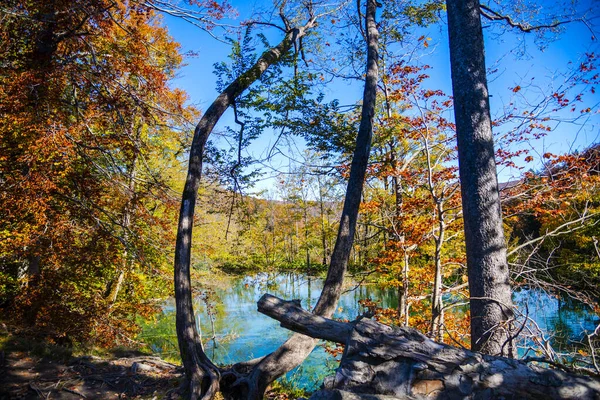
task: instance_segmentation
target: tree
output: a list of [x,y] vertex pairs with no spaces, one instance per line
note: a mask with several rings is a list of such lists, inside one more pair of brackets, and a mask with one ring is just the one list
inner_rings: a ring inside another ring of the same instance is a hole
[[498,187],[490,113],[479,2],[475,0],[460,1],[447,0],[449,40],[455,117],[458,145],[459,171],[460,175],[470,297],[471,325],[471,344],[473,350],[495,355],[514,356],[510,323],[512,316],[512,301]]
[[[309,9],[309,19],[305,25],[298,28],[287,27],[286,35],[280,44],[268,50],[244,73],[233,81],[219,96],[206,112],[196,128],[192,145],[188,173],[182,197],[175,256],[176,325],[179,345],[187,380],[187,395],[193,398],[211,398],[219,388],[221,372],[204,353],[195,324],[191,294],[190,269],[191,242],[195,203],[201,176],[203,151],[206,141],[218,119],[243,91],[256,81],[269,66],[278,62],[291,48],[315,23],[317,18]],[[367,69],[362,114],[340,226],[324,288],[314,311],[318,314],[330,316],[335,310],[353,241],[361,195],[369,156],[378,76],[377,57],[378,31],[375,23],[376,1],[368,0],[365,21],[367,36]],[[243,393],[247,398],[258,398],[262,396],[268,384],[301,362],[310,353],[316,342],[301,335],[295,335],[273,353],[261,359],[245,364],[244,369],[252,368],[244,379],[234,379],[230,386],[228,395],[239,396]],[[227,374],[236,377],[236,365]]]
[[176,43],[171,40],[154,11],[135,3],[95,1],[60,1],[45,3],[13,0],[3,5],[1,26],[0,127],[2,131],[0,165],[2,186],[0,200],[0,277],[4,312],[16,323],[27,326],[28,331],[50,340],[66,343],[91,342],[107,345],[128,340],[136,331],[135,315],[148,315],[158,308],[147,299],[168,295],[163,285],[168,252],[163,251],[172,238],[172,230],[166,223],[174,212],[169,192],[174,178],[178,155],[186,146],[185,119],[197,114],[183,105],[187,99],[181,91],[170,89],[168,84],[182,60]]
[[[374,216],[382,214],[372,225],[386,231],[383,248],[377,250],[377,256],[370,259],[382,284],[397,288],[399,301],[397,311],[374,308],[376,318],[387,323],[417,327],[440,341],[455,331],[462,337],[468,321],[462,314],[458,319],[450,312],[447,325],[444,320],[445,310],[453,306],[452,302],[445,306],[442,300],[444,294],[452,292],[456,295],[464,285],[462,281],[462,236],[458,231],[462,231],[459,189],[457,175],[454,126],[442,116],[451,106],[452,102],[440,91],[423,87],[429,67],[414,67],[401,62],[390,66],[386,75],[385,114],[377,126],[376,154],[363,208]],[[411,305],[414,312],[409,313]]]
[[330,220],[333,209],[336,205],[341,205],[333,195],[338,182],[335,177],[326,172],[327,168],[318,158],[318,154],[306,151],[303,156],[303,163],[297,167],[291,167],[286,175],[280,174],[279,189],[284,202],[281,206],[287,208],[280,228],[287,232],[286,258],[289,265],[294,266],[304,265],[306,270],[309,274],[317,264],[327,267],[331,243],[335,237],[336,232]]
[[[289,29],[284,38],[279,44],[263,53],[253,66],[227,86],[206,111],[195,129],[190,154],[188,171],[182,197],[175,250],[175,272],[174,276],[176,307],[176,323],[179,346],[188,384],[188,395],[192,398],[212,398],[219,386],[219,370],[203,352],[199,334],[196,327],[192,303],[190,271],[191,243],[195,206],[201,177],[204,148],[208,137],[219,119],[241,93],[254,83],[269,66],[277,62],[290,50],[294,43],[314,25],[316,18],[312,15],[304,26]],[[209,388],[204,391],[203,386]]]
[[[188,172],[182,196],[175,250],[175,262],[174,275],[176,306],[176,325],[179,346],[187,381],[187,395],[191,398],[212,398],[219,388],[220,371],[204,353],[195,322],[192,301],[190,272],[191,242],[196,200],[200,183],[205,145],[209,136],[217,122],[226,110],[234,103],[236,98],[256,81],[270,66],[279,62],[288,52],[315,24],[318,17],[309,6],[307,22],[303,26],[295,27],[290,26],[285,18],[286,27],[284,39],[277,45],[264,52],[251,67],[232,81],[222,92],[206,111],[195,129],[190,154]],[[260,397],[266,386],[261,385],[262,390],[254,386],[248,389],[249,396]]]
[[[363,95],[363,103],[360,124],[358,131],[342,213],[335,245],[333,250],[327,275],[321,295],[312,313],[328,317],[332,315],[336,308],[354,239],[358,214],[370,152],[378,77],[378,33],[375,17],[377,5],[375,0],[368,0],[366,4],[365,25],[367,48],[367,58],[366,77]],[[280,348],[260,362],[258,367],[252,375],[261,374],[265,375],[259,380],[259,387],[261,395],[267,384],[300,363],[312,350],[316,342],[302,335],[294,335]],[[251,387],[252,391],[257,390]]]

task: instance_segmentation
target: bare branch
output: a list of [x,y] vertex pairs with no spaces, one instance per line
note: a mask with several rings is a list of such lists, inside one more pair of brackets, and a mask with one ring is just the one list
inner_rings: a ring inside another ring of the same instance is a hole
[[[568,221],[560,225],[551,231],[547,232],[539,237],[530,240],[516,247],[507,253],[507,256],[511,256],[520,250],[526,247],[537,243],[546,239],[550,237],[554,237],[562,235],[573,232],[589,225],[583,224],[591,218],[596,217],[600,214],[598,213],[584,213],[581,217],[571,221]],[[595,220],[594,224],[598,223],[600,219],[596,221]]]
[[562,25],[574,22],[582,22],[589,27],[584,18],[579,18],[567,20],[559,21],[549,24],[536,25],[532,25],[525,23],[520,23],[513,20],[511,16],[505,15],[493,10],[489,7],[483,4],[480,4],[480,11],[481,15],[489,20],[494,21],[506,21],[507,24],[512,27],[520,30],[523,32],[527,33],[538,30],[549,29],[553,29],[558,27]]

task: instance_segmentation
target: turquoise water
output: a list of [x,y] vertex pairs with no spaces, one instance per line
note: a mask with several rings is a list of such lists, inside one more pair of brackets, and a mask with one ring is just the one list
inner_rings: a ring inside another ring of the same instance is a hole
[[[256,302],[266,292],[285,299],[301,299],[303,308],[310,309],[316,304],[322,287],[322,279],[295,273],[260,273],[252,276],[227,278],[215,277],[209,289],[201,290],[195,298],[195,306],[199,327],[205,340],[205,351],[218,364],[230,364],[266,355],[280,346],[293,333],[280,327],[278,322],[257,312]],[[550,342],[557,348],[566,349],[582,339],[585,332],[595,329],[594,321],[597,317],[579,303],[566,299],[560,299],[538,291],[522,290],[514,294],[515,304],[541,328],[555,333]],[[150,345],[153,352],[166,356],[179,357],[175,333],[174,299],[165,304],[155,323],[149,323],[144,326],[141,339]],[[335,317],[352,320],[364,311],[358,304],[358,300],[368,298],[378,301],[382,307],[397,308],[397,297],[395,291],[370,285],[349,284],[340,300]],[[338,366],[333,357],[324,351],[323,343],[316,348],[302,366],[287,375],[287,379],[308,390],[317,389],[325,376],[331,373]]]
[[[529,331],[534,335],[539,336],[540,331],[543,332],[544,337],[558,354],[563,353],[569,353],[575,350],[587,341],[586,335],[592,332],[600,321],[597,315],[593,313],[591,309],[580,302],[565,295],[554,295],[538,290],[530,290],[524,289],[513,293],[513,302],[521,313],[520,323],[528,319],[526,327],[522,332],[525,336]],[[519,356],[524,356],[527,351],[529,341],[522,340]],[[530,349],[528,356],[536,356]]]

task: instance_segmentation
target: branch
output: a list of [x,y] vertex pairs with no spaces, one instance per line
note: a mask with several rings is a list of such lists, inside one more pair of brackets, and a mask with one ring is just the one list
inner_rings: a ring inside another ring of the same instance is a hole
[[276,24],[268,22],[262,21],[251,20],[242,23],[243,26],[259,25],[263,25],[273,27],[283,32],[286,32],[290,29],[287,29]]
[[[599,213],[595,213],[587,214],[583,213],[585,214],[578,219],[566,222],[560,225],[553,230],[549,232],[547,232],[543,235],[534,239],[528,241],[516,247],[507,253],[507,256],[511,256],[518,251],[526,247],[544,240],[549,237],[553,237],[562,235],[573,232],[582,228],[585,227],[584,222],[591,218],[599,215]],[[574,225],[578,223],[581,225],[570,228],[573,224]],[[593,223],[597,224],[600,220]],[[563,230],[567,228],[570,229]]]
[[349,338],[354,325],[350,323],[345,323],[332,320],[310,313],[301,308],[298,300],[285,301],[269,294],[264,294],[258,302],[258,311],[280,322],[282,327],[312,337],[332,341],[338,343],[345,344]]
[[583,18],[572,19],[572,20],[557,21],[551,24],[536,25],[536,26],[531,25],[524,23],[515,22],[510,16],[501,14],[493,10],[486,5],[480,4],[480,14],[489,20],[494,21],[505,20],[508,24],[508,25],[514,28],[517,28],[523,32],[528,33],[536,30],[549,29],[557,28],[558,26],[573,22],[586,22]]

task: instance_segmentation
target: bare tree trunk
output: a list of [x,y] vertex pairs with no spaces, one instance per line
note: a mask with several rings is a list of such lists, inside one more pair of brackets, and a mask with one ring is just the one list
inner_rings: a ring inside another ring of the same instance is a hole
[[514,349],[512,345],[510,323],[512,316],[512,304],[496,170],[484,55],[484,45],[478,0],[446,0],[447,7],[454,108],[458,142],[458,151],[470,295],[471,329],[471,349],[494,355],[514,356]]
[[409,265],[410,257],[409,253],[405,249],[404,256],[403,270],[402,279],[403,287],[402,293],[403,297],[402,306],[402,312],[403,322],[404,326],[409,326],[409,305],[408,301],[409,289]]
[[308,206],[304,200],[304,235],[306,250],[305,248],[306,258],[306,271],[309,272],[310,270],[310,256],[309,237],[308,216]]
[[[135,154],[131,162],[129,169],[129,173],[127,178],[128,200],[123,209],[122,223],[124,242],[128,244],[129,238],[129,232],[131,225],[131,218],[132,210],[135,206],[136,198],[136,179],[138,171],[139,143],[141,128],[138,126],[135,137]],[[117,299],[123,283],[125,276],[127,270],[132,268],[133,264],[133,259],[129,250],[125,247],[122,264],[118,271],[118,277],[109,283],[107,293],[107,297],[109,304],[109,308],[113,306]]]
[[192,233],[196,200],[202,172],[202,159],[206,142],[215,125],[226,110],[242,92],[258,79],[269,66],[276,63],[290,50],[294,43],[314,25],[316,19],[312,18],[305,26],[288,31],[281,43],[263,53],[254,65],[242,75],[233,81],[217,98],[206,111],[196,127],[191,145],[188,172],[182,196],[175,251],[174,276],[176,307],[176,327],[179,346],[187,381],[186,394],[189,398],[212,398],[218,389],[219,370],[208,358],[202,349],[200,338],[195,323],[192,299],[190,268]]
[[401,282],[402,280],[402,286],[399,290],[399,318],[402,325],[408,327],[409,325],[409,313],[410,309],[409,296],[409,281],[410,253],[417,245],[407,246],[409,247],[403,245],[403,266]]
[[435,238],[435,248],[434,263],[435,267],[434,288],[432,295],[432,318],[431,337],[438,341],[443,342],[443,332],[442,328],[444,321],[444,307],[442,295],[442,272],[441,253],[444,237],[444,224],[443,220],[439,220],[439,232],[438,237]]
[[[118,270],[118,274],[117,278],[109,283],[106,293],[106,298],[108,301],[110,307],[112,307],[116,301],[119,292],[125,277],[125,269],[128,261],[123,261],[123,265],[122,268]],[[124,255],[127,256],[127,254]]]
[[[313,312],[318,315],[329,317],[335,311],[341,292],[343,280],[354,239],[358,214],[370,151],[377,89],[378,73],[378,34],[375,18],[377,5],[376,0],[367,0],[366,22],[367,42],[367,69],[360,126],[357,137],[337,238],[332,254],[327,276],[321,294]],[[248,399],[261,399],[269,383],[301,363],[310,353],[316,344],[316,340],[296,333],[277,350],[259,361],[245,380],[246,384],[244,393]]]

